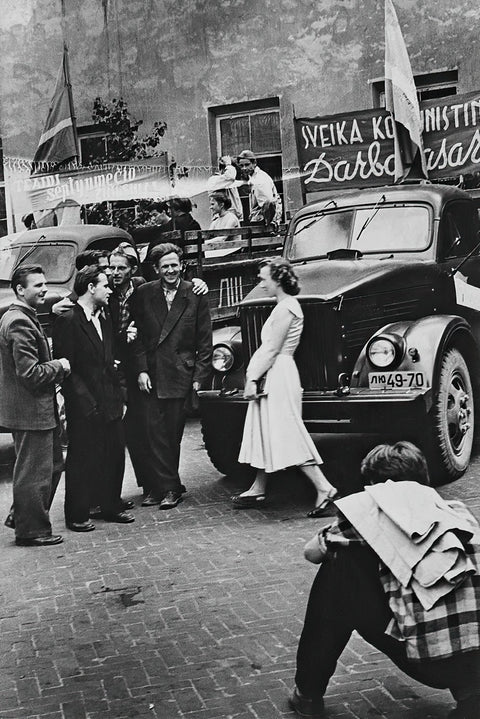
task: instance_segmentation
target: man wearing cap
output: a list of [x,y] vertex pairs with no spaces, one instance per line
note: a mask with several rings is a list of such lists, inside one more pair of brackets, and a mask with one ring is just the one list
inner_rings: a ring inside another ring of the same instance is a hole
[[282,209],[281,199],[278,193],[271,177],[257,166],[257,161],[254,153],[249,150],[243,150],[238,157],[238,162],[240,169],[250,188],[250,207],[249,224],[280,224]]

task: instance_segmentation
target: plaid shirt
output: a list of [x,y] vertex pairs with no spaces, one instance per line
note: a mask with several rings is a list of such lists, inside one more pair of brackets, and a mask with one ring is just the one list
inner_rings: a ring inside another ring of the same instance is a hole
[[128,326],[130,322],[131,314],[129,305],[128,301],[132,294],[134,290],[134,286],[131,280],[125,293],[123,294],[118,293],[117,295],[119,307],[119,311],[118,334],[121,335],[126,331]]
[[[419,602],[410,586],[404,588],[384,563],[379,562],[379,576],[393,615],[385,633],[397,640],[406,642],[407,657],[412,660],[437,659],[480,648],[480,544],[469,543],[466,547],[466,553],[477,569],[476,573],[468,576],[463,583],[440,600],[429,610],[425,610]],[[321,532],[329,551],[335,551],[336,548],[362,545],[369,546],[341,513],[337,520]],[[454,502],[455,510],[463,508],[464,513],[468,511],[461,502]]]

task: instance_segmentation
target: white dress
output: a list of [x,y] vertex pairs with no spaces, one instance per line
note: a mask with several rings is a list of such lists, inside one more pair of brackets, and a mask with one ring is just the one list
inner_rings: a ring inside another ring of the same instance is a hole
[[[247,378],[257,380],[267,372],[265,384],[266,396],[249,402],[239,457],[239,462],[246,463],[270,473],[292,466],[308,464],[322,464],[322,460],[311,438],[304,425],[301,414],[302,392],[298,370],[294,360],[293,355],[299,343],[303,327],[303,313],[299,303],[294,297],[288,296],[277,304],[262,328],[261,337],[262,343],[252,357],[247,370]],[[286,337],[279,347],[278,320],[285,319],[285,312],[290,319],[290,324]]]

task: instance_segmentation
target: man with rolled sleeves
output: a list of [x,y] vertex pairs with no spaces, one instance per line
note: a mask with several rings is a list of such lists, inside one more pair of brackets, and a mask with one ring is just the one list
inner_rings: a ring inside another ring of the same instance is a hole
[[55,385],[63,380],[70,372],[70,364],[66,358],[52,359],[47,339],[38,320],[36,312],[38,306],[43,303],[47,290],[46,280],[41,265],[23,265],[14,270],[10,284],[17,297],[0,320],[0,424],[11,431],[14,439],[16,457],[13,474],[13,510],[7,519],[7,525],[15,528],[16,544],[20,546],[46,546],[59,544],[63,541],[61,535],[53,535],[48,511],[63,468],[63,462],[56,404]]

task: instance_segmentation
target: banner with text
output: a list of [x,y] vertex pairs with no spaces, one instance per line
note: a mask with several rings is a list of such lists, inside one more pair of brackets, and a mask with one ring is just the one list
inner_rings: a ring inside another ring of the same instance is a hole
[[[306,193],[341,187],[352,187],[373,186],[393,183],[394,173],[393,132],[392,118],[383,108],[339,114],[324,117],[295,119],[296,138],[302,184],[302,189]],[[462,175],[480,172],[480,92],[451,97],[420,103],[423,126],[423,136],[429,180],[458,177]]]

